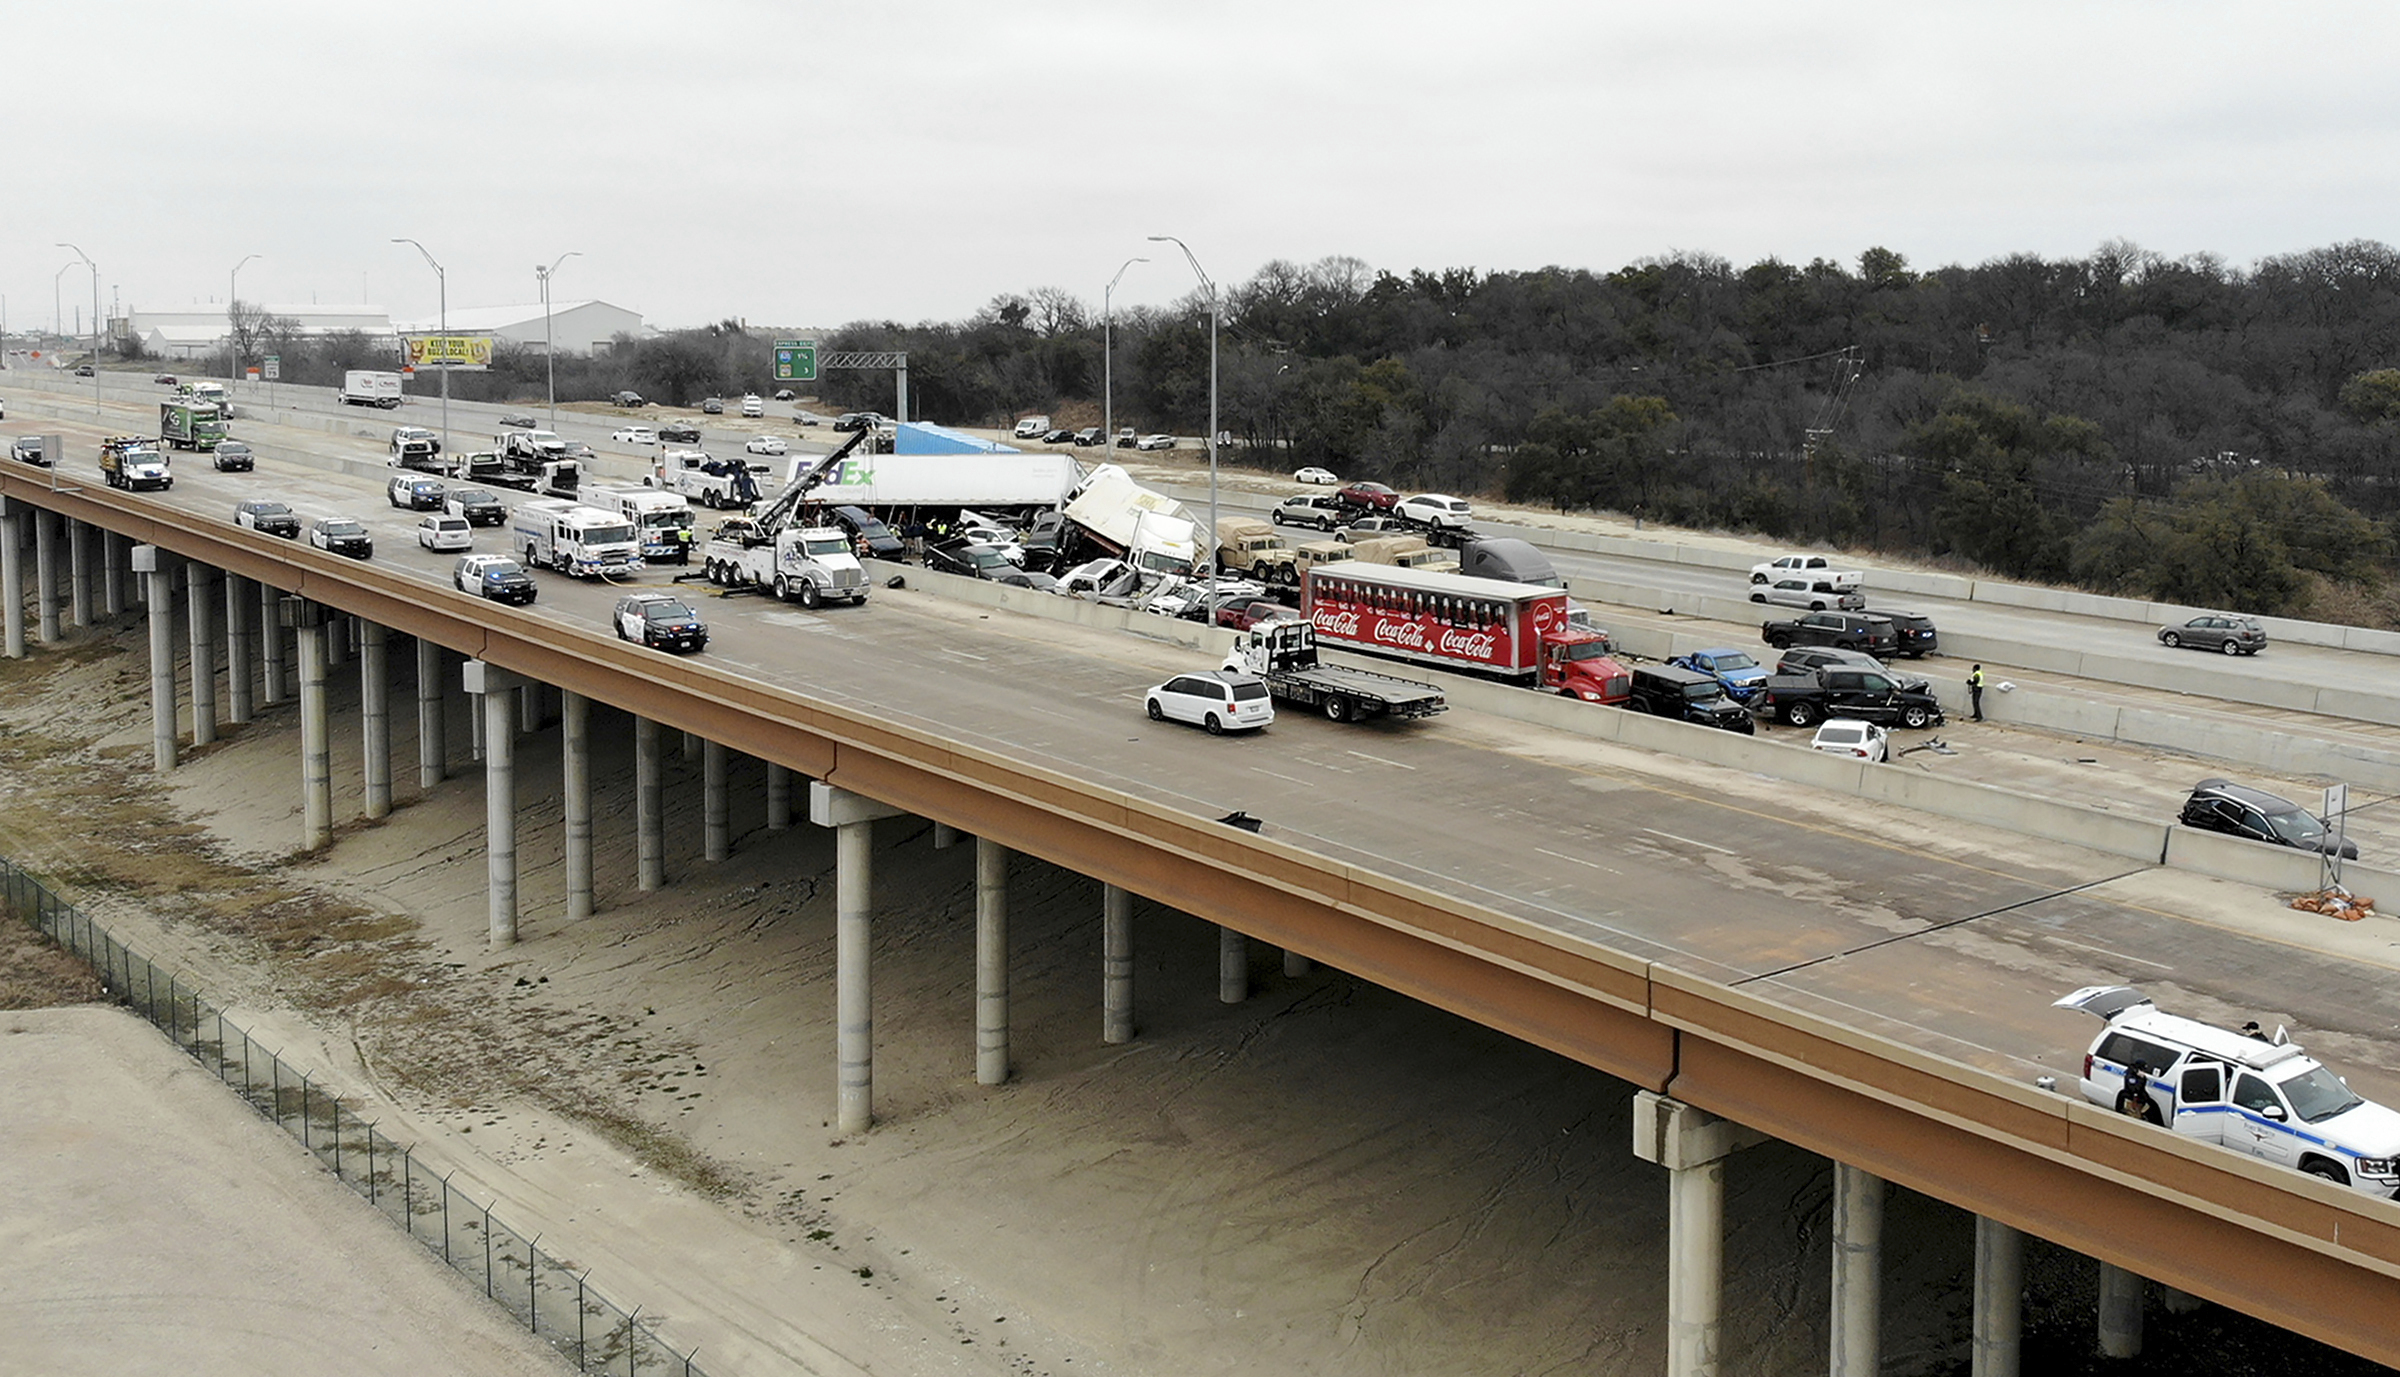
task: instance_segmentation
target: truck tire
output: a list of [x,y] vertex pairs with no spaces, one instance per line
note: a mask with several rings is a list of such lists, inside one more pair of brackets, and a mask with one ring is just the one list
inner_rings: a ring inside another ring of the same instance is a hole
[[1755,603],[1765,603],[1766,598],[1763,592],[1752,592],[1750,596],[1749,600]]
[[775,598],[780,602],[789,600],[789,590],[788,581],[785,576],[780,573],[774,576],[772,587]]
[[1901,725],[1910,729],[1922,729],[1930,724],[1933,716],[1929,710],[1919,705],[1910,705],[1902,710],[1900,717]]
[[1751,584],[1763,584],[1769,581],[1767,576],[1761,573],[1753,572],[1750,577]]
[[1352,712],[1352,704],[1346,696],[1339,694],[1328,695],[1321,706],[1327,719],[1334,722],[1344,722],[1350,719]]
[[803,608],[813,610],[821,606],[822,601],[819,589],[812,579],[803,578],[799,586],[799,600]]
[[2342,1186],[2348,1186],[2350,1182],[2346,1171],[2341,1167],[2322,1158],[2311,1157],[2300,1169],[2305,1173]]
[[1819,715],[1816,705],[1808,700],[1797,700],[1784,705],[1781,714],[1787,725],[1797,728],[1807,728],[1815,723]]

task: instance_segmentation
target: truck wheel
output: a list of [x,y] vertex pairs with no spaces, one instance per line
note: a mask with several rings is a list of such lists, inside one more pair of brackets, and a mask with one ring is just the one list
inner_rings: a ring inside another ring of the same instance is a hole
[[1911,729],[1922,729],[1931,723],[1931,713],[1925,707],[1912,705],[1903,709],[1900,717],[1901,725]]
[[1347,698],[1338,694],[1327,696],[1322,706],[1324,714],[1329,720],[1336,722],[1345,722],[1351,717],[1352,705]]
[[2347,1173],[2338,1165],[2319,1158],[2312,1158],[2303,1165],[2302,1170],[2307,1174],[2341,1185],[2346,1186],[2350,1184]]
[[788,601],[789,597],[788,581],[785,576],[778,574],[774,577],[772,586],[774,595],[778,601]]
[[804,579],[800,582],[799,601],[804,608],[813,610],[819,608],[822,602],[818,587],[812,580]]
[[1805,728],[1814,724],[1818,715],[1815,705],[1805,700],[1786,704],[1782,713],[1785,723],[1796,728]]
[[1751,584],[1765,584],[1768,580],[1766,575],[1754,572],[1750,577]]
[[1750,596],[1750,601],[1763,604],[1766,600],[1765,595],[1761,592],[1753,592]]

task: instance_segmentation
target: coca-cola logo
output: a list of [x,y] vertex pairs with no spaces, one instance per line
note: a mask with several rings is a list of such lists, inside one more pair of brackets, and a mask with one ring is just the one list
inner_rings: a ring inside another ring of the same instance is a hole
[[1490,633],[1473,633],[1446,628],[1440,635],[1439,648],[1445,653],[1485,660],[1494,659],[1497,646],[1497,636]]
[[1324,609],[1317,609],[1312,616],[1313,623],[1322,634],[1343,638],[1357,638],[1360,626],[1360,615],[1354,610],[1329,611]]
[[1370,632],[1371,639],[1378,643],[1410,649],[1424,649],[1426,629],[1421,623],[1411,620],[1401,620],[1386,616],[1378,616]]

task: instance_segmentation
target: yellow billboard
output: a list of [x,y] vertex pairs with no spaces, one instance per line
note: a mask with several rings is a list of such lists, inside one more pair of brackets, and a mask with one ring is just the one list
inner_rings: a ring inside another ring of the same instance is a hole
[[458,371],[480,371],[489,369],[493,347],[493,337],[484,335],[437,335],[402,336],[406,366],[412,369],[434,369],[445,368]]

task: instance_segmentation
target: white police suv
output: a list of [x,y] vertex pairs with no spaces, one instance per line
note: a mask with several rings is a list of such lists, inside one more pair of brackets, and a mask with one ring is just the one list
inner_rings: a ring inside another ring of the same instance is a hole
[[2092,986],[2072,992],[2054,1004],[2093,1013],[2106,1024],[2085,1055],[2080,1086],[2091,1102],[2113,1108],[2124,1086],[2127,1069],[2137,1060],[2147,1066],[2149,1100],[2163,1123],[2181,1136],[2208,1141],[2383,1198],[2400,1197],[2400,1114],[2355,1095],[2342,1080],[2278,1032],[2272,1041],[2161,1012],[2139,992],[2123,986]]

